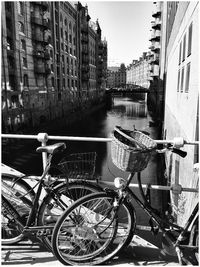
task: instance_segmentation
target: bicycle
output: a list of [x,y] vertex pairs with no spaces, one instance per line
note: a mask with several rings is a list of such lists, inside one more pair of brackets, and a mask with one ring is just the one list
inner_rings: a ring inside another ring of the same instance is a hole
[[[153,233],[155,234],[160,230],[163,234],[164,242],[167,253],[178,256],[179,262],[185,265],[188,261],[184,254],[185,248],[198,254],[198,203],[196,206],[185,226],[181,227],[174,223],[164,214],[153,208],[148,200],[148,194],[145,194],[142,187],[140,172],[145,169],[153,151],[160,153],[169,150],[180,155],[180,156],[185,157],[187,153],[179,149],[174,145],[169,145],[163,149],[158,149],[156,142],[146,135],[138,131],[130,131],[124,130],[116,126],[113,135],[113,140],[111,144],[111,152],[113,163],[122,170],[130,172],[127,180],[117,177],[114,181],[116,190],[107,189],[103,192],[91,194],[82,198],[75,202],[61,215],[54,228],[52,238],[52,245],[54,254],[61,263],[75,265],[94,265],[104,263],[111,259],[120,251],[129,244],[133,237],[136,227],[136,213],[131,200],[134,199],[150,218],[150,225]],[[139,199],[133,191],[128,187],[136,172],[138,173],[137,178],[139,188],[143,201]],[[190,260],[193,264],[197,264],[197,259],[194,255]],[[192,225],[192,228],[190,236],[188,230]]]
[[[18,242],[27,237],[31,239],[37,237],[46,245],[47,249],[51,250],[51,238],[52,230],[58,217],[72,202],[89,193],[102,191],[102,188],[97,184],[92,183],[89,179],[94,179],[95,164],[96,158],[96,153],[94,152],[72,154],[62,160],[58,165],[53,167],[53,171],[54,175],[50,175],[52,166],[51,162],[54,154],[64,151],[66,147],[65,143],[56,143],[56,144],[38,147],[36,151],[40,153],[44,152],[48,153],[47,162],[41,177],[31,176],[18,177],[14,175],[4,173],[2,176],[2,180],[1,185],[2,193],[1,212],[2,218],[1,222],[2,232],[1,238],[2,244],[13,244]],[[36,184],[32,187],[28,184],[33,180]],[[37,187],[36,192],[33,190]],[[41,196],[44,199],[40,200]]]

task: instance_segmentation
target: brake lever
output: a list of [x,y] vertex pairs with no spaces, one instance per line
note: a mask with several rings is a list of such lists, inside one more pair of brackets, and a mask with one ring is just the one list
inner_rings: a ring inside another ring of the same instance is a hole
[[175,153],[184,158],[186,157],[187,153],[188,152],[175,148],[172,147],[170,150],[174,153]]

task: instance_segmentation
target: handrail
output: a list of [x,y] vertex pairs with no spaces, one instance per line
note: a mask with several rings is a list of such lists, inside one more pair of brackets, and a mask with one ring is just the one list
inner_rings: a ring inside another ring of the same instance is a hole
[[[42,146],[45,146],[47,141],[50,140],[61,140],[76,141],[80,141],[107,142],[111,142],[112,138],[89,137],[84,137],[64,136],[50,136],[46,133],[40,133],[36,135],[11,134],[1,134],[1,137],[4,138],[11,138],[30,139],[36,139],[40,142]],[[189,142],[185,141],[182,137],[176,137],[172,140],[153,140],[158,144],[168,144],[172,143],[173,144],[177,146],[175,147],[181,147],[185,145],[183,144],[193,145],[197,145],[200,143],[197,141],[193,141]],[[47,160],[47,153],[45,152],[42,153],[43,163],[43,169],[45,168]]]
[[[42,141],[38,139],[41,134],[45,135],[46,142],[48,140],[57,140],[80,141],[85,141],[104,142],[111,142],[112,140],[112,138],[108,137],[103,138],[101,137],[84,137],[76,136],[78,137],[72,136],[53,136],[49,135],[46,133],[40,133],[37,135],[32,135],[14,134],[1,134],[1,137],[4,138],[11,138],[30,139],[37,139],[38,141]],[[169,144],[177,142],[182,142],[182,145],[186,144],[189,145],[199,145],[199,141],[186,141],[182,139],[184,138],[178,137],[173,138],[175,139],[169,140],[153,140],[158,144]]]

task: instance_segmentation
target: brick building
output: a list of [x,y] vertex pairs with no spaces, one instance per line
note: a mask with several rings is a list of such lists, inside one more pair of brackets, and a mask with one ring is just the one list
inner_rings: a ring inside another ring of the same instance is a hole
[[32,127],[37,125],[41,122],[47,121],[67,115],[70,110],[80,106],[84,101],[84,106],[89,105],[95,98],[99,99],[102,95],[105,89],[105,84],[107,65],[107,42],[101,40],[101,30],[98,22],[91,24],[87,6],[82,6],[80,2],[20,2],[2,2],[2,94],[2,115],[3,131],[11,132],[21,129],[26,125]]

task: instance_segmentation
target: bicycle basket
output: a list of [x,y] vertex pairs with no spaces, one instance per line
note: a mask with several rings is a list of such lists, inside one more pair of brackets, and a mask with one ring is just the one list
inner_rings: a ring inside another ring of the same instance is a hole
[[155,141],[148,136],[139,131],[133,130],[135,131],[124,130],[120,128],[115,128],[115,130],[112,134],[111,151],[111,155],[113,163],[120,169],[124,171],[131,172],[139,172],[145,169],[151,156],[152,151],[154,150],[157,145]]
[[61,170],[66,176],[66,178],[73,179],[82,179],[89,180],[93,179],[95,171],[96,153],[97,152],[90,152],[86,153],[79,153],[71,154],[68,156],[57,165],[61,168]]

